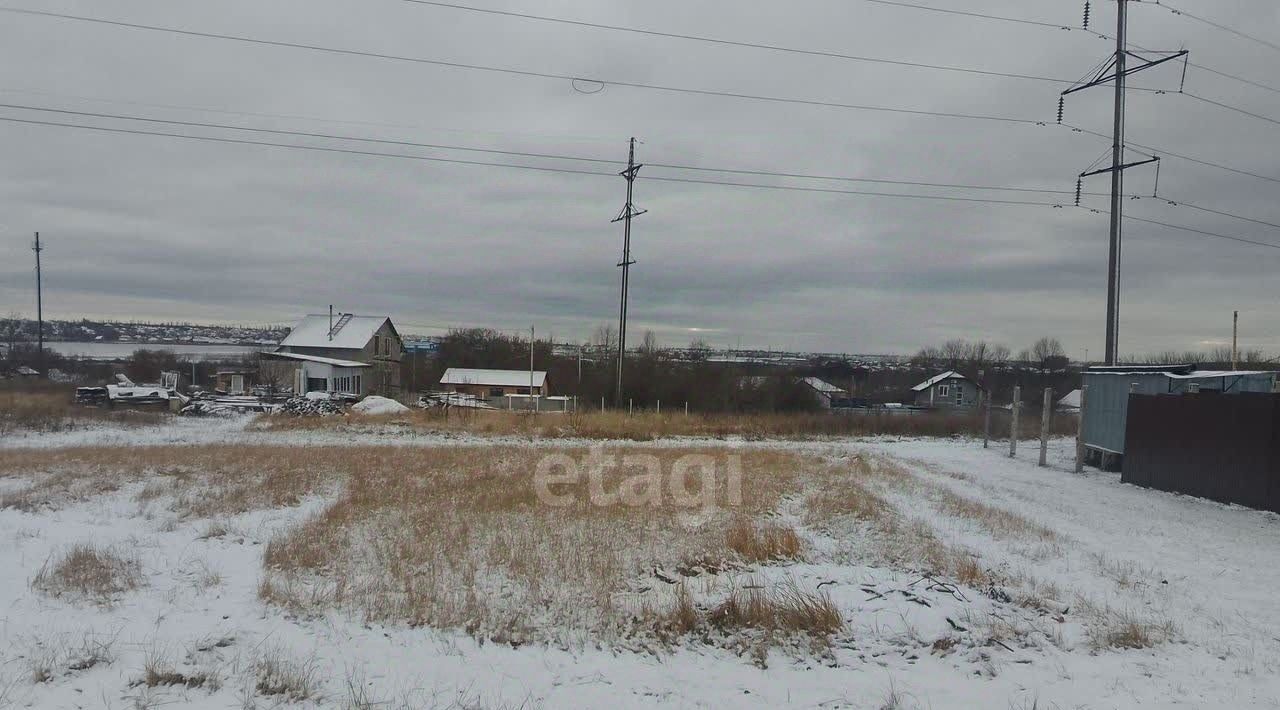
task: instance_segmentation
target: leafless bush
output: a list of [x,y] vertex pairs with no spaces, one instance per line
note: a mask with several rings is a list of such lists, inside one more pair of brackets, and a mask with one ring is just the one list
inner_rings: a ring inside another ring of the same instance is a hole
[[119,594],[139,587],[143,582],[140,560],[136,556],[107,547],[100,547],[90,543],[79,543],[61,556],[47,560],[30,583],[32,588],[52,596],[76,595],[99,601],[109,601]]

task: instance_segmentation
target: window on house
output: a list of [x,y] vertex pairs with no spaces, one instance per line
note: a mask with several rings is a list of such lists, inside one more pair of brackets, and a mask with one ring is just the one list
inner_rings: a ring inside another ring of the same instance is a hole
[[491,387],[489,391],[489,397],[502,397],[505,393],[503,387]]
[[937,396],[942,397],[946,397],[950,396],[950,384],[941,384],[937,386]]

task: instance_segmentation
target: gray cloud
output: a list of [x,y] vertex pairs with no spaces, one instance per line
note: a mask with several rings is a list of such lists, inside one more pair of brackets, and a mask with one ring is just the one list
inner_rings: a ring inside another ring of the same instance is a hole
[[[621,229],[609,222],[623,202],[623,180],[2,124],[0,130],[0,309],[33,311],[29,238],[38,228],[47,240],[47,310],[53,315],[281,323],[331,303],[361,312],[390,313],[410,331],[464,324],[547,330],[574,339],[616,316]],[[651,92],[612,85],[589,97],[560,82],[221,42],[30,17],[6,16],[1,26],[0,101],[280,129],[624,159],[626,137],[639,136],[641,161],[1072,190],[1076,174],[1107,149],[1107,141],[1054,126],[1022,126]],[[645,180],[674,171],[645,168],[635,199],[650,212],[635,225],[632,322],[675,344],[699,335],[714,342],[855,352],[909,350],[950,337],[989,338],[1019,348],[1045,332],[1060,336],[1076,355],[1101,352],[1107,219],[1084,211],[758,190]],[[59,0],[38,8],[298,42],[620,80],[934,110],[1051,119],[1056,109],[1056,85],[778,54],[519,21],[388,1],[288,0],[272,4]],[[1107,54],[1107,43],[1080,32],[997,24],[864,3],[596,2],[477,1],[478,5],[884,57],[1074,78]],[[1122,346],[1128,352],[1190,347],[1222,339],[1233,309],[1240,309],[1246,345],[1280,349],[1273,280],[1280,252],[1132,223],[1126,240]],[[1130,109],[1130,139],[1268,175],[1280,175],[1275,126],[1171,95],[1135,94]],[[1150,6],[1133,11],[1133,41],[1155,48],[1189,47],[1196,62],[1267,82],[1276,53]],[[1278,223],[1277,185],[1169,158],[1160,172],[1162,194]],[[1280,230],[1143,199],[1125,204],[1134,215],[1280,244]],[[1280,117],[1280,96],[1191,70],[1189,90]],[[1280,10],[1261,0],[1236,0],[1200,11],[1265,37],[1280,38]],[[545,161],[181,128],[177,132],[529,164]],[[1004,0],[974,0],[972,9],[1075,25],[1080,9]],[[1067,121],[1107,132],[1110,96],[1103,90],[1071,97]],[[850,183],[821,183],[837,189],[949,194],[957,191]],[[1181,71],[1171,68],[1144,74],[1135,84],[1176,90]],[[1150,194],[1153,172],[1131,172],[1129,191]],[[224,112],[288,114],[289,120]],[[2,116],[47,118],[9,108]],[[566,164],[609,173],[618,167]],[[980,194],[1040,200],[1046,195]],[[1087,190],[1108,189],[1101,176]]]

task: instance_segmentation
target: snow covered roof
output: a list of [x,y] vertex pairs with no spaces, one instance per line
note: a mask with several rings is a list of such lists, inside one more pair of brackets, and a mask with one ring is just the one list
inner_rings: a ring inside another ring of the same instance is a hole
[[917,392],[926,390],[938,383],[951,379],[968,379],[963,375],[954,371],[948,371],[935,376],[913,387],[912,390]]
[[1174,379],[1184,380],[1239,376],[1277,375],[1275,371],[1221,371],[1199,370],[1184,372],[1161,370],[1114,370],[1096,371],[1091,369],[1085,371],[1083,375],[1092,376],[1106,375],[1113,376],[1159,375]]
[[816,377],[806,377],[802,381],[815,390],[821,393],[827,394],[844,393],[843,389],[829,383]]
[[262,353],[263,357],[270,358],[277,358],[313,362],[339,367],[372,367],[369,363],[338,359],[295,353],[271,352],[273,353]]
[[1059,407],[1079,409],[1082,401],[1081,397],[1082,393],[1081,389],[1076,389],[1059,399],[1057,403]]
[[310,314],[294,325],[288,336],[280,343],[280,347],[300,347],[354,349],[363,349],[374,335],[390,319],[385,316],[366,316],[347,314],[337,314],[333,316],[334,332],[330,338],[330,322],[328,314]]
[[[504,370],[482,369],[448,368],[440,380],[440,385],[470,385],[516,387],[528,387],[530,383],[530,370]],[[541,387],[545,384],[546,371],[533,371],[533,387]]]

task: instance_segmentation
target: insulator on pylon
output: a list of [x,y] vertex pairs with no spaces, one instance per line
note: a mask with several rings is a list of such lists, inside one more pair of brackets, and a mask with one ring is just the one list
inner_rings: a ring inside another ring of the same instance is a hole
[[1065,97],[1061,96],[1060,95],[1059,100],[1057,118],[1057,123],[1060,124],[1063,122],[1065,105]]
[[1084,7],[1083,27],[1085,30],[1089,30],[1090,14],[1091,8],[1089,0],[1086,0]]
[[1080,206],[1082,193],[1082,179],[1078,178],[1076,187],[1075,198],[1075,206],[1078,207]]

